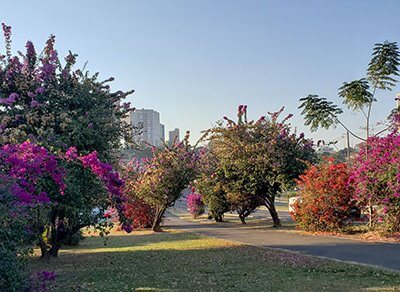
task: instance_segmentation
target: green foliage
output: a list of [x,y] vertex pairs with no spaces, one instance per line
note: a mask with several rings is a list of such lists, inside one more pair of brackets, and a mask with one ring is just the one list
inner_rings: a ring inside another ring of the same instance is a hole
[[312,131],[316,131],[320,127],[327,129],[333,125],[337,124],[337,116],[342,113],[342,110],[332,103],[325,98],[321,98],[317,95],[309,95],[306,97],[300,99],[301,104],[298,109],[302,109],[302,115],[305,115],[305,125],[310,126]]
[[209,215],[218,222],[222,222],[223,220],[224,213],[232,209],[228,201],[226,192],[224,190],[221,183],[218,181],[218,177],[215,172],[218,171],[218,162],[217,158],[212,151],[205,151],[201,157],[201,163],[199,166],[199,174],[195,181],[193,182],[196,188],[202,195],[204,203],[208,206]]
[[28,275],[26,271],[26,260],[31,251],[32,245],[34,241],[35,237],[33,233],[29,231],[31,217],[26,214],[23,206],[16,206],[14,197],[9,190],[9,185],[2,179],[0,187],[0,291],[23,291],[28,285]]
[[202,174],[197,180],[196,178],[195,186],[203,196],[203,200],[207,207],[208,207],[209,215],[213,218],[218,222],[222,222],[223,220],[224,213],[232,209],[231,208],[229,203],[225,192],[220,184],[212,179]]
[[[394,77],[399,76],[400,55],[398,46],[396,42],[391,43],[386,41],[382,44],[376,44],[373,50],[372,57],[367,70],[367,78],[363,78],[347,83],[346,81],[339,89],[338,95],[343,98],[343,102],[349,109],[357,111],[361,110],[365,116],[366,122],[366,139],[355,134],[339,120],[338,115],[342,114],[342,110],[332,103],[323,98],[319,98],[318,95],[312,95],[299,99],[301,103],[299,107],[305,117],[305,125],[310,126],[312,131],[314,131],[321,127],[327,129],[339,123],[343,127],[353,136],[365,142],[370,135],[370,123],[372,102],[376,101],[375,94],[377,89],[384,90],[390,90],[396,85],[397,81]],[[369,91],[372,86],[372,93]]]
[[373,87],[378,89],[385,90],[390,90],[396,85],[397,81],[394,77],[399,75],[399,71],[398,67],[400,64],[400,58],[399,49],[396,42],[389,42],[385,41],[384,43],[379,43],[375,44],[373,51],[373,55],[368,67],[367,71],[368,79],[371,83]]
[[369,85],[366,79],[362,79],[353,81],[349,83],[344,82],[343,86],[339,88],[339,96],[343,98],[343,102],[352,110],[360,110],[373,101],[374,101],[372,93],[368,91],[369,89]]

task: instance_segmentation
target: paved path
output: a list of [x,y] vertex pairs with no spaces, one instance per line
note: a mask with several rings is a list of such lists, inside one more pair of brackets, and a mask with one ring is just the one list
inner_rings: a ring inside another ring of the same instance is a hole
[[176,229],[182,229],[213,237],[259,246],[271,248],[276,248],[303,253],[311,255],[346,261],[372,265],[400,271],[400,244],[371,243],[367,243],[359,241],[325,236],[315,236],[303,235],[296,232],[259,226],[245,225],[230,223],[214,223],[210,224],[193,222],[184,220],[173,214],[168,214],[164,225]]

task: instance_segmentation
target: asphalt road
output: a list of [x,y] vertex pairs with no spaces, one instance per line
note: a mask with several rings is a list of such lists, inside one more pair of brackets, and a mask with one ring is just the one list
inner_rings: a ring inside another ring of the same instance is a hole
[[213,237],[264,247],[282,249],[306,254],[316,256],[356,263],[366,264],[400,271],[400,244],[382,243],[368,243],[360,241],[327,236],[318,236],[304,235],[294,231],[262,226],[246,225],[231,223],[200,223],[184,220],[175,215],[169,213],[165,221],[164,225],[175,229],[182,229]]

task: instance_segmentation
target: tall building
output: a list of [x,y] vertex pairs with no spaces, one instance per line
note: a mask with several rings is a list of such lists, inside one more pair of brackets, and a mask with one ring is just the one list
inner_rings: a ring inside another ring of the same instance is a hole
[[133,126],[141,129],[141,134],[134,137],[135,142],[144,142],[154,146],[158,147],[162,146],[165,138],[164,130],[164,126],[160,122],[160,115],[157,111],[150,109],[137,109],[130,113],[130,121]]
[[169,139],[168,143],[170,147],[171,145],[172,147],[173,143],[179,143],[180,141],[179,133],[179,129],[177,128],[173,129],[175,130],[169,131]]

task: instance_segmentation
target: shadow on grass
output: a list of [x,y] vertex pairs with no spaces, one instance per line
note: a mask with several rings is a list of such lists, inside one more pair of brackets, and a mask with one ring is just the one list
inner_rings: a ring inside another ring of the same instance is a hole
[[104,248],[113,248],[136,247],[147,246],[145,245],[153,244],[171,242],[185,241],[190,240],[194,240],[199,237],[191,233],[183,232],[178,232],[165,229],[164,232],[160,232],[156,233],[151,231],[143,231],[145,232],[149,232],[145,234],[141,233],[137,234],[134,231],[130,234],[116,235],[114,234],[104,238],[97,236],[88,236],[77,246],[63,246],[60,251],[63,252],[63,250],[69,251],[74,250]]

